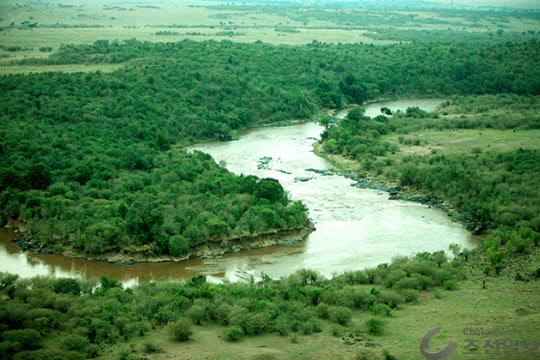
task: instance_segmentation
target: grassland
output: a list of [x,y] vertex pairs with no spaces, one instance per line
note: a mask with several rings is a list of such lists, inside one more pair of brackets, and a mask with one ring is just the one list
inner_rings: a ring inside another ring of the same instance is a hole
[[[458,342],[458,350],[447,359],[492,359],[493,355],[485,354],[482,347],[487,340],[538,340],[534,334],[540,333],[540,283],[536,281],[515,281],[516,271],[526,274],[534,271],[540,259],[538,250],[534,256],[518,259],[497,278],[487,278],[481,271],[481,262],[468,267],[468,279],[460,283],[456,291],[432,291],[422,295],[416,303],[401,306],[385,319],[385,329],[382,335],[376,336],[367,334],[364,323],[373,315],[368,312],[355,312],[350,326],[341,329],[341,334],[334,334],[336,327],[324,322],[321,333],[305,336],[299,335],[283,336],[268,334],[245,338],[236,343],[227,342],[222,335],[223,327],[212,325],[195,326],[193,339],[183,344],[173,342],[164,328],[150,332],[147,336],[110,349],[103,355],[102,359],[123,357],[161,359],[176,359],[249,360],[296,359],[300,360],[319,359],[364,359],[361,354],[374,354],[369,359],[381,358],[384,350],[401,360],[421,359],[419,345],[422,338],[431,328],[440,327],[444,330],[430,341],[430,347],[435,351],[444,347],[450,341]],[[512,335],[480,337],[466,334],[467,329],[514,331]],[[473,355],[465,355],[468,340],[477,340],[481,348]],[[150,354],[143,352],[144,344],[149,342],[158,346],[160,352]],[[497,358],[514,359],[530,359],[532,356],[503,355],[502,349]],[[486,289],[481,288],[486,279]]]
[[7,66],[0,66],[0,75],[17,73],[20,74],[46,72],[62,72],[66,73],[77,72],[93,72],[97,71],[104,72],[111,72],[124,66],[124,64],[95,64],[91,65],[77,64],[72,64],[68,65],[29,65]]
[[[246,4],[197,1],[166,2],[157,6],[137,2],[118,5],[99,2],[50,1],[41,3],[7,1],[0,2],[0,46],[0,67],[10,67],[0,70],[0,73],[29,72],[28,68],[19,68],[9,64],[14,60],[23,58],[47,56],[49,52],[41,52],[39,48],[50,48],[53,52],[63,44],[93,43],[98,40],[122,40],[135,38],[139,40],[155,42],[172,42],[184,39],[250,42],[261,41],[272,44],[300,45],[318,41],[328,43],[364,43],[381,45],[415,39],[409,34],[394,38],[378,32],[382,29],[412,30],[415,35],[419,30],[434,31],[449,31],[457,34],[500,32],[534,37],[540,28],[538,16],[519,12],[467,14],[463,12],[420,9],[403,10],[399,8],[386,10],[363,8],[323,8],[304,5],[274,6],[251,3]],[[6,51],[7,47],[20,47],[19,51]],[[94,71],[90,66],[76,70]],[[50,70],[65,71],[61,67]],[[39,68],[30,71],[45,71]]]
[[[382,167],[377,168],[376,172],[368,171],[358,162],[337,154],[323,153],[320,146],[316,147],[318,152],[343,170],[352,173],[360,172],[370,176],[381,176],[389,178],[396,164],[400,164],[411,156],[425,156],[437,154],[478,154],[483,152],[500,153],[520,149],[540,149],[540,129],[522,128],[527,122],[531,123],[539,120],[538,113],[540,104],[536,98],[519,98],[508,95],[496,97],[490,96],[468,97],[455,98],[453,102],[448,102],[437,111],[437,119],[424,121],[417,119],[413,121],[406,120],[400,123],[400,130],[382,136],[381,140],[388,143],[397,150],[376,158]],[[493,124],[500,121],[499,129]]]
[[[411,155],[421,155],[435,152],[446,153],[464,153],[479,152],[486,150],[497,152],[521,148],[534,149],[540,148],[540,130],[520,130],[512,131],[489,129],[478,130],[470,129],[460,129],[443,131],[425,130],[412,133],[405,136],[393,134],[387,137],[388,141],[398,146],[399,150],[395,155],[396,158]],[[402,139],[409,140],[414,143],[419,142],[419,145],[399,143]]]

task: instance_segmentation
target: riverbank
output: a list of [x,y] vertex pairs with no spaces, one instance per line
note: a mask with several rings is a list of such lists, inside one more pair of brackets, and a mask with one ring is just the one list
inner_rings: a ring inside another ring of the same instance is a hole
[[330,154],[323,151],[321,143],[317,143],[314,147],[314,152],[338,169],[337,173],[353,180],[357,182],[352,186],[363,189],[371,189],[383,191],[389,193],[389,200],[400,200],[420,203],[429,207],[438,209],[445,212],[450,218],[461,223],[474,235],[481,235],[483,232],[479,225],[465,213],[458,210],[447,200],[443,200],[431,194],[426,194],[409,188],[405,188],[393,181],[383,177],[371,175],[366,177],[357,175],[361,165],[355,161],[348,159],[340,155]]
[[[193,146],[187,150],[197,150],[212,156],[214,162],[226,167],[230,172],[238,175],[277,179],[292,200],[302,202],[309,211],[309,219],[318,228],[311,233],[312,226],[299,223],[300,227],[290,231],[259,234],[258,238],[221,239],[192,251],[181,258],[155,255],[151,247],[128,247],[126,251],[103,253],[99,256],[80,255],[74,251],[63,251],[64,255],[44,255],[37,257],[30,252],[23,256],[13,250],[3,255],[6,260],[18,264],[19,268],[34,274],[54,273],[60,267],[66,274],[87,274],[98,278],[103,273],[130,283],[162,278],[175,279],[186,279],[199,274],[210,276],[214,281],[224,278],[234,281],[259,276],[262,272],[273,278],[288,276],[297,269],[312,268],[327,276],[352,270],[375,266],[396,257],[426,251],[446,250],[450,244],[458,244],[465,248],[471,247],[470,233],[460,224],[450,219],[442,212],[416,203],[390,201],[382,191],[364,190],[358,179],[354,188],[351,180],[334,170],[327,161],[312,151],[323,128],[315,121],[299,121],[295,125],[264,127],[246,132],[238,141],[218,142]],[[38,259],[46,268],[34,269],[30,264],[30,258]],[[401,100],[399,106],[426,102],[420,99],[406,104]],[[229,253],[221,260],[201,261],[200,258],[220,258]],[[380,104],[368,105],[373,110],[380,109]],[[170,150],[174,153],[184,153],[183,148]],[[129,269],[114,265],[133,265]],[[274,246],[281,244],[298,244],[293,246]],[[28,240],[28,246],[39,242]],[[44,252],[39,245],[34,251]],[[309,243],[304,241],[309,234]],[[258,223],[252,225],[261,228]]]
[[16,244],[24,251],[30,251],[37,254],[57,254],[69,257],[89,260],[102,261],[119,265],[130,266],[136,263],[181,262],[185,260],[197,258],[206,259],[222,258],[226,253],[237,253],[242,251],[265,248],[280,245],[292,245],[305,241],[311,232],[315,229],[314,225],[310,222],[307,226],[295,229],[276,230],[258,234],[235,237],[231,237],[207,243],[197,247],[188,252],[185,256],[179,257],[155,255],[150,247],[140,247],[136,249],[124,249],[123,251],[106,253],[101,255],[90,255],[69,250],[57,252],[46,248],[41,244],[35,242],[33,236],[30,231],[23,226],[15,226],[11,223],[11,227],[16,227],[12,241]]

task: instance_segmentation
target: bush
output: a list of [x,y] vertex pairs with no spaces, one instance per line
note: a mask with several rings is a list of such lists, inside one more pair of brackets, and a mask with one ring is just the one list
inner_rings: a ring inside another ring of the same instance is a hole
[[327,304],[321,303],[316,307],[316,311],[319,318],[324,319],[329,319],[330,316],[329,311],[329,307]]
[[270,316],[266,313],[260,312],[258,313],[248,313],[243,322],[241,326],[246,334],[251,335],[255,335],[260,334],[264,332],[268,329],[270,321]]
[[77,352],[69,351],[58,351],[42,349],[41,350],[29,351],[23,351],[16,354],[13,358],[15,360],[37,360],[35,359],[44,360],[55,360],[59,359],[66,360],[82,360],[86,358],[85,355]]
[[174,340],[178,342],[185,342],[189,340],[192,335],[191,324],[188,320],[184,319],[180,319],[173,323],[170,327],[170,332]]
[[4,289],[11,285],[15,283],[19,276],[15,274],[12,274],[4,272],[0,272],[0,289]]
[[404,297],[400,294],[397,293],[393,291],[383,291],[385,292],[381,292],[378,296],[378,302],[384,303],[388,305],[391,308],[396,308],[397,306],[405,301]]
[[333,326],[332,324],[331,331],[332,335],[336,337],[340,337],[343,336],[344,332],[344,328],[342,326],[335,324]]
[[378,358],[373,352],[366,350],[362,350],[356,354],[355,359],[356,360],[374,360]]
[[55,280],[53,284],[53,288],[56,293],[79,295],[81,291],[81,289],[78,281],[74,279],[66,278],[61,278],[56,280]]
[[447,280],[443,282],[444,289],[451,291],[459,289],[458,288],[457,281],[452,279],[451,280]]
[[275,327],[275,329],[280,335],[285,336],[289,334],[289,333],[293,331],[293,327],[292,320],[286,315],[280,315],[275,321],[274,329]]
[[312,318],[302,324],[301,328],[304,335],[309,335],[313,333],[318,333],[322,331],[321,328],[319,321],[313,318]]
[[419,291],[411,289],[405,289],[401,291],[401,293],[405,299],[406,302],[415,302],[418,298],[420,294]]
[[376,318],[371,318],[365,321],[365,323],[367,330],[368,333],[374,335],[382,335],[384,328],[384,321],[381,320]]
[[20,351],[20,344],[16,342],[8,341],[3,341],[1,342],[0,343],[0,358],[3,359],[7,359],[9,358],[19,351]]
[[371,310],[375,315],[388,317],[389,315],[390,317],[391,310],[389,306],[385,304],[377,303],[372,306]]
[[330,320],[338,324],[343,325],[347,325],[350,321],[352,316],[352,312],[350,309],[343,307],[337,306],[335,307],[330,307],[329,312],[329,314]]
[[201,305],[193,305],[188,311],[187,309],[186,316],[188,317],[197,325],[201,325],[203,321],[207,319],[207,316],[205,307]]
[[398,360],[398,358],[391,354],[388,350],[384,349],[383,352],[383,356],[384,360]]
[[143,352],[147,354],[159,353],[163,351],[158,345],[152,342],[148,341],[146,341],[143,345]]
[[224,333],[225,338],[227,341],[236,342],[240,340],[244,335],[244,331],[238,326],[232,326],[228,328],[227,328]]
[[19,330],[11,330],[5,331],[2,335],[4,340],[13,343],[18,343],[21,348],[27,350],[37,349],[41,347],[42,338],[38,331],[31,329],[23,329]]
[[65,337],[62,341],[62,343],[65,349],[72,351],[85,352],[89,345],[89,343],[88,339],[82,336],[74,334]]

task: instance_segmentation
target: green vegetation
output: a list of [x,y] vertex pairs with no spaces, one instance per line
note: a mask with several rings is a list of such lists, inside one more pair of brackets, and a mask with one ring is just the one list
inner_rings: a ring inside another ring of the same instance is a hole
[[357,174],[375,176],[397,184],[404,189],[429,195],[431,204],[446,201],[459,211],[472,230],[479,233],[488,231],[488,235],[482,241],[483,254],[490,260],[486,271],[499,273],[506,262],[517,254],[531,254],[540,244],[540,197],[537,190],[540,186],[540,145],[537,134],[540,124],[538,97],[522,97],[511,95],[468,98],[455,98],[447,103],[437,113],[427,113],[417,108],[410,108],[389,118],[381,115],[372,119],[365,117],[361,109],[352,110],[346,119],[328,128],[323,136],[322,150],[330,154],[340,154],[359,162]]
[[[31,234],[22,245],[41,251],[73,251],[90,255],[124,252],[129,254],[186,256],[203,244],[285,230],[296,230],[307,227],[306,209],[300,204],[288,201],[279,183],[247,177],[237,177],[220,168],[207,155],[186,154],[177,146],[204,140],[229,140],[249,126],[293,118],[309,118],[321,109],[383,96],[398,96],[405,93],[451,94],[505,91],[532,94],[538,92],[538,69],[535,64],[539,49],[536,42],[495,45],[421,45],[377,47],[348,45],[334,46],[315,44],[301,48],[275,47],[266,45],[184,41],[179,43],[155,44],[128,41],[124,43],[100,41],[88,46],[65,46],[49,57],[20,60],[21,64],[65,65],[70,64],[106,64],[130,61],[130,65],[111,73],[48,73],[0,77],[1,152],[0,156],[2,223],[19,217],[28,221]],[[373,130],[360,135],[369,138],[388,130],[382,117]],[[369,147],[370,151],[383,152],[390,149],[382,142]],[[418,62],[429,54],[429,61]]]
[[327,43],[362,43],[380,45],[401,42],[493,42],[520,41],[538,39],[540,29],[538,25],[539,13],[537,8],[523,9],[510,7],[480,8],[438,5],[433,2],[364,1],[357,4],[353,2],[326,2],[322,4],[299,2],[272,4],[255,1],[246,3],[214,4],[198,0],[193,0],[188,3],[166,2],[157,7],[137,6],[130,5],[116,6],[84,1],[68,6],[54,2],[19,2],[12,0],[5,0],[0,5],[0,42],[3,46],[22,51],[0,51],[0,67],[5,66],[11,68],[5,72],[16,72],[18,67],[8,66],[11,60],[43,55],[41,48],[55,50],[63,44],[86,44],[101,40],[125,40],[135,38],[142,41],[160,42],[167,41],[221,39],[224,32],[232,32],[231,40],[250,44],[258,40],[273,44],[301,45],[310,43],[315,40]]
[[[73,5],[50,2],[17,2],[11,0],[0,2],[0,226],[16,220],[29,230],[19,238],[20,246],[40,252],[69,252],[100,258],[122,254],[140,259],[159,257],[166,259],[201,255],[200,249],[225,247],[225,243],[304,230],[310,226],[305,206],[290,199],[277,180],[233,175],[204,154],[186,152],[185,146],[202,141],[230,141],[250,127],[315,118],[325,111],[376,99],[421,96],[451,98],[434,114],[414,107],[395,114],[385,108],[372,120],[359,107],[335,125],[330,117],[320,116],[325,129],[319,151],[357,176],[375,178],[390,185],[394,197],[419,200],[448,210],[482,236],[476,251],[451,246],[452,258],[441,251],[394,259],[391,263],[326,279],[312,270],[301,270],[286,278],[232,283],[211,284],[201,275],[184,282],[152,282],[125,289],[116,279],[104,277],[99,281],[44,278],[20,279],[15,275],[0,272],[0,359],[169,358],[266,359],[417,359],[419,341],[432,326],[440,325],[462,346],[468,339],[462,328],[480,324],[521,330],[515,340],[532,340],[527,336],[540,333],[540,210],[540,81],[539,10],[446,7],[426,2],[364,1],[361,8],[349,2],[322,6],[293,2],[279,6],[257,2],[216,4],[194,0],[188,5],[165,2],[159,5],[113,6],[80,1]],[[434,349],[449,340],[446,332],[432,343]],[[306,44],[298,47],[268,44]]]
[[[380,313],[381,308],[398,310],[403,304],[415,302],[420,292],[443,287],[446,283],[465,279],[464,257],[448,260],[443,251],[436,253],[423,253],[415,257],[395,259],[391,264],[383,264],[373,269],[349,272],[328,281],[314,271],[302,270],[286,278],[275,280],[265,277],[259,282],[210,285],[202,275],[182,283],[149,283],[125,289],[115,280],[103,277],[99,285],[87,280],[35,278],[22,280],[10,274],[0,273],[0,337],[2,341],[0,354],[3,359],[40,358],[47,356],[78,358],[92,357],[99,353],[97,346],[110,346],[146,336],[153,328],[167,328],[173,341],[187,342],[194,334],[193,325],[201,326],[213,324],[225,327],[225,338],[231,342],[240,341],[243,337],[272,333],[281,335],[298,334],[308,335],[320,332],[332,322],[349,328],[354,313],[372,311]],[[382,334],[382,321],[374,317],[366,323],[367,333]],[[159,352],[161,346],[144,341],[144,353]]]
[[191,325],[187,320],[183,319],[179,319],[174,323],[170,325],[170,331],[172,336],[175,341],[180,342],[185,342],[189,340],[192,335]]

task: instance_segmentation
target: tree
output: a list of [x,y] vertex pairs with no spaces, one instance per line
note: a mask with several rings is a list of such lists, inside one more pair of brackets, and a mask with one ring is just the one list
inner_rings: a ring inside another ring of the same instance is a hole
[[366,119],[369,119],[365,117],[365,109],[358,107],[353,109],[347,114],[347,119],[353,121],[358,121]]
[[77,295],[77,296],[80,294],[81,290],[79,283],[77,280],[68,278],[62,278],[54,281],[53,286],[54,291],[57,293]]
[[256,187],[254,195],[258,198],[262,198],[267,199],[273,202],[283,202],[286,200],[285,193],[282,187],[278,181],[270,178],[266,178],[259,181]]
[[380,110],[383,115],[391,116],[393,114],[391,110],[387,107],[382,107]]
[[25,182],[23,178],[19,172],[13,168],[0,168],[0,191],[4,191],[4,190],[9,188],[16,189],[21,189],[25,187]]
[[105,292],[110,289],[117,288],[122,288],[122,284],[117,280],[106,276],[102,276],[100,279],[101,290]]
[[178,257],[186,255],[188,253],[189,249],[188,241],[187,240],[184,236],[180,235],[175,235],[169,238],[169,251],[172,256]]
[[53,182],[52,176],[47,166],[41,163],[33,164],[28,171],[26,177],[26,181],[30,188],[35,189],[45,189]]
[[363,104],[367,99],[367,90],[365,85],[361,84],[360,81],[350,74],[348,74],[339,84],[340,88],[345,95],[353,102],[357,104]]
[[333,120],[331,116],[326,115],[322,115],[318,120],[321,125],[324,126],[325,130],[327,130],[330,125],[331,124]]
[[130,208],[127,215],[127,225],[128,229],[138,240],[139,244],[147,244],[152,242],[161,232],[161,226],[163,225],[164,219],[163,212],[157,202],[147,199],[143,200],[135,201]]

